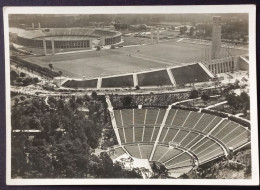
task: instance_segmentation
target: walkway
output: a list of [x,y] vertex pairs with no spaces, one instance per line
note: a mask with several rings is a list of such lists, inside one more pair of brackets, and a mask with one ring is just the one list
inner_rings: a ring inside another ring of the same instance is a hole
[[228,101],[224,101],[213,105],[211,105],[203,109],[208,109],[219,106],[220,105],[226,104],[227,102]]

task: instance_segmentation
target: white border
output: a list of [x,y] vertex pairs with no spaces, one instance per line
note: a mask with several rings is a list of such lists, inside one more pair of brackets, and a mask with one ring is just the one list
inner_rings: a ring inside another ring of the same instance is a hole
[[[4,19],[5,51],[6,101],[6,142],[7,146],[6,157],[6,181],[7,185],[121,185],[125,184],[132,185],[142,185],[146,184],[155,185],[259,185],[259,164],[258,139],[257,105],[256,104],[257,100],[256,67],[256,30],[255,26],[256,22],[256,5],[216,5],[212,6],[206,5],[201,6],[123,6],[115,6],[77,7],[4,7]],[[122,179],[118,180],[112,179],[11,179],[11,136],[10,83],[10,72],[9,41],[9,37],[8,14],[58,14],[56,13],[63,14],[150,14],[201,13],[249,13],[249,48],[250,66],[249,70],[250,76],[250,88],[251,124],[252,170],[252,179],[201,179]]]

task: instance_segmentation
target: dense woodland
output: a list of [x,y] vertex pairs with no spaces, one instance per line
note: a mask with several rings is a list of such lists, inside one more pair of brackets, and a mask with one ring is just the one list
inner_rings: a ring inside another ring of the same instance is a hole
[[[104,133],[105,137],[102,137],[102,130],[107,129],[109,132],[110,124],[110,119],[105,111],[106,106],[103,99],[93,94],[92,97],[87,96],[80,98],[71,97],[66,99],[61,97],[59,99],[49,98],[47,102],[41,98],[35,98],[27,99],[22,102],[17,102],[12,108],[12,129],[34,129],[41,130],[41,133],[12,133],[12,177],[15,178],[104,178],[141,178],[141,173],[137,170],[127,171],[122,169],[119,163],[113,163],[107,153],[102,153],[98,156],[93,154],[95,149],[101,146],[108,147],[112,143],[106,145],[104,140],[102,145],[100,143],[102,139],[110,139],[112,134],[108,132]],[[79,110],[80,107],[86,107],[89,111],[87,114]]]

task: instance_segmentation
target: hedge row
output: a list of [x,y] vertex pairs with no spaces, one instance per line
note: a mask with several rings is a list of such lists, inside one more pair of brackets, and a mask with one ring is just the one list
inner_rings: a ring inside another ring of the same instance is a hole
[[139,107],[136,105],[131,105],[129,106],[125,106],[113,108],[113,110],[117,110],[128,109],[136,109]]
[[221,112],[214,110],[202,109],[201,113],[202,111],[202,113],[206,113],[217,116],[224,118],[228,117],[229,114]]
[[197,111],[195,112],[199,111],[199,108],[193,107],[189,107],[177,105],[172,105],[172,109],[177,109],[184,110],[193,111]]
[[20,65],[21,65],[30,69],[39,73],[40,74],[44,75],[51,78],[56,77],[61,75],[58,72],[52,71],[50,69],[43,67],[40,66],[36,64],[32,63],[28,61],[26,61],[16,56],[11,56],[11,60],[12,60],[19,64]]
[[152,108],[156,108],[167,109],[168,106],[158,105],[142,105],[142,108],[149,108],[147,109]]
[[228,119],[237,123],[241,124],[241,125],[249,128],[250,130],[250,126],[251,126],[249,121],[243,120],[243,119],[232,116],[229,116]]

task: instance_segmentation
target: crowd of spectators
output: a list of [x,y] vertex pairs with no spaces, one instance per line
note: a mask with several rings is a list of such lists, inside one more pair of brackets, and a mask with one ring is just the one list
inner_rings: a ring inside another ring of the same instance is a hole
[[[190,98],[189,97],[190,92],[187,92],[183,93],[175,93],[155,94],[146,94],[132,95],[132,100],[131,105],[135,106],[140,105],[153,107],[154,106],[166,106],[178,101],[179,101]],[[123,101],[122,101],[125,96],[126,95],[111,95],[110,97],[113,107],[118,108],[120,108],[124,107]]]
[[[111,94],[110,99],[114,108],[124,108],[125,106],[123,102],[124,97],[128,96],[132,98],[131,104],[128,106],[136,106],[140,105],[148,107],[154,107],[167,106],[179,101],[190,99],[190,94],[191,94],[190,90],[185,92],[168,93],[154,94],[152,93],[148,94],[128,95],[112,95]],[[197,90],[199,96],[206,92],[209,95],[213,95],[220,94],[220,89],[211,89],[207,90]]]

